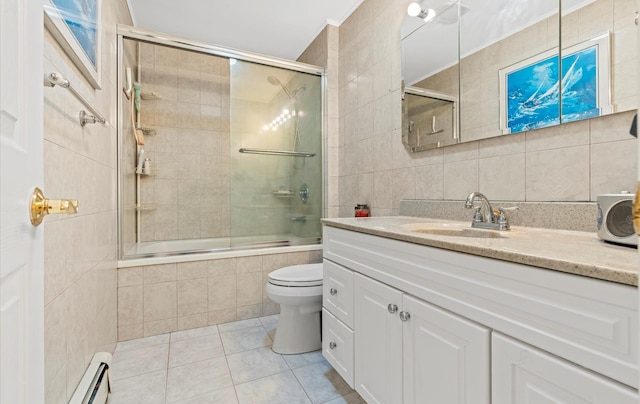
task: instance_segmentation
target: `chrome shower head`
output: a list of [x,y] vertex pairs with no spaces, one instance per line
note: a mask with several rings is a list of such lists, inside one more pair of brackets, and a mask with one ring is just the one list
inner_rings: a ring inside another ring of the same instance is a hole
[[[293,95],[278,78],[274,76],[267,76],[267,81],[271,84],[276,86],[280,86],[287,95],[288,97],[292,99],[295,97],[295,92]],[[296,89],[296,93],[298,90],[300,89]]]
[[278,85],[282,86],[282,84],[279,79],[273,76],[268,76],[267,79],[268,82],[273,85]]

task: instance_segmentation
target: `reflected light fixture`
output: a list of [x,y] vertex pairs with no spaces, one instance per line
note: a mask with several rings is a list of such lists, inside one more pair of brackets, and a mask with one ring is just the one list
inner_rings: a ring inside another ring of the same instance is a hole
[[421,5],[417,2],[413,2],[408,6],[407,13],[409,16],[421,18],[426,22],[430,22],[435,18],[436,14],[435,10],[431,8],[423,9]]

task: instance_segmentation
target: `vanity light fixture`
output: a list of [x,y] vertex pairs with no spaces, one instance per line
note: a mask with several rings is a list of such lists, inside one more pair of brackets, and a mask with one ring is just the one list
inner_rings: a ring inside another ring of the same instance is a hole
[[417,2],[413,2],[408,6],[407,13],[410,16],[417,17],[422,19],[426,22],[430,22],[434,19],[436,15],[436,11],[431,8],[423,9],[421,5]]

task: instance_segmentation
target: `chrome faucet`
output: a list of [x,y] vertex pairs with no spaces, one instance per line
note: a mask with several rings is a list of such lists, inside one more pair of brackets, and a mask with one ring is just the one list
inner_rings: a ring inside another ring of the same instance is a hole
[[[501,208],[497,211],[493,210],[491,204],[484,194],[477,192],[472,192],[466,199],[465,204],[465,208],[469,209],[474,208],[475,210],[472,223],[472,227],[479,228],[497,230],[509,230],[510,226],[507,218],[505,214],[505,210],[512,210],[519,209],[518,207],[506,208]],[[478,199],[482,202],[482,206],[474,206],[474,201]],[[484,208],[484,214],[482,211]]]

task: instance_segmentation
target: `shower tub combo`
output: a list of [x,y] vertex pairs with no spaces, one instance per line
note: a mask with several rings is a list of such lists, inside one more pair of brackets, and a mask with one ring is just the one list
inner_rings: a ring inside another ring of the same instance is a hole
[[275,313],[279,309],[262,293],[267,273],[281,266],[321,261],[321,219],[325,205],[323,193],[324,68],[316,66],[208,45],[126,26],[118,26],[118,32],[119,132],[119,265],[118,288],[120,340]]

